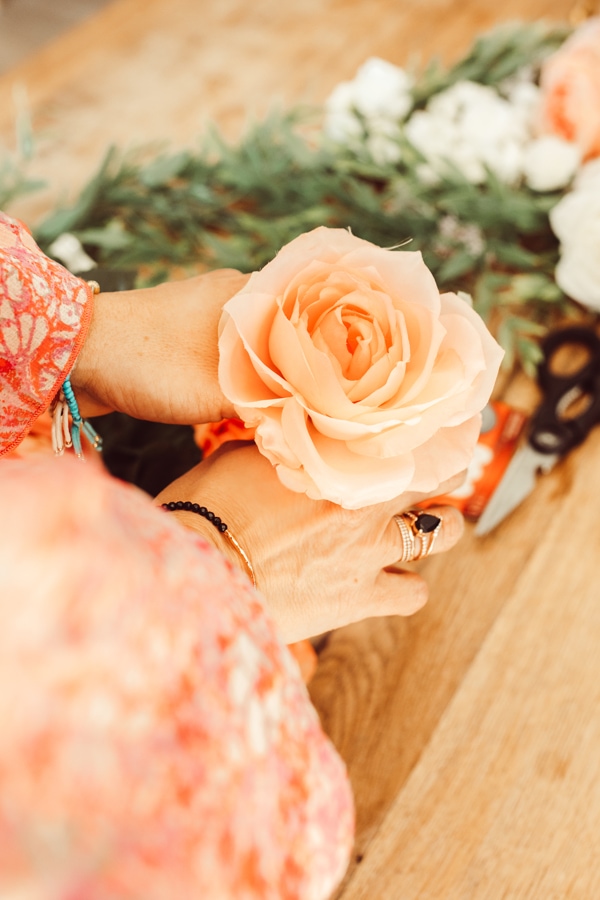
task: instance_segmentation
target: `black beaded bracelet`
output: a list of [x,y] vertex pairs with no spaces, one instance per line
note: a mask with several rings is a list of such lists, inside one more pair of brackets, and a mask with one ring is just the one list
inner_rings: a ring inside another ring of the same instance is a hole
[[189,511],[201,516],[211,523],[226,538],[243,560],[245,567],[254,587],[257,586],[254,570],[249,558],[247,554],[232,534],[227,525],[217,516],[211,511],[204,506],[188,501],[172,501],[172,502],[160,504],[162,508],[169,512],[180,511]]
[[205,518],[213,524],[220,532],[225,533],[228,527],[220,518],[203,506],[189,501],[177,501],[162,504],[162,508],[171,511],[182,510],[194,512]]

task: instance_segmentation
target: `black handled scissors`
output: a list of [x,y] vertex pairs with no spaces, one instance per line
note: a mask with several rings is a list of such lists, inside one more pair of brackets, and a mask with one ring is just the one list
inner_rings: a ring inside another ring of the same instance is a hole
[[[595,425],[600,422],[600,340],[593,329],[583,326],[574,326],[551,332],[542,343],[543,358],[538,368],[538,382],[543,393],[543,399],[533,416],[529,425],[527,441],[515,454],[477,524],[474,532],[480,536],[492,530],[529,495],[535,485],[538,472],[548,473],[561,457],[580,444]],[[561,371],[559,363],[560,351],[567,347],[579,350],[585,358],[577,364],[574,370]]]

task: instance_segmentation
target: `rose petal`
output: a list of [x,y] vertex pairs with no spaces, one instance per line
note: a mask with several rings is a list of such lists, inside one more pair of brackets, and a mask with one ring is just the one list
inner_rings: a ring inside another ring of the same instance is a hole
[[[224,321],[219,340],[219,359],[218,376],[222,389],[234,405],[269,405],[290,394],[290,387],[276,372],[261,360],[237,329],[235,321],[233,317]],[[239,376],[243,371],[243,377]]]
[[352,412],[352,405],[345,395],[338,374],[330,357],[315,346],[307,332],[305,322],[300,322],[296,327],[281,313],[274,318],[271,342],[275,364],[284,369],[291,384],[296,385],[296,394],[301,397],[307,405],[338,411],[343,416],[348,417]]
[[[345,443],[327,438],[317,432],[304,412],[296,405],[290,403],[285,406],[282,417],[282,432],[287,445],[292,445],[308,478],[302,479],[303,491],[316,500],[324,497],[348,509],[354,509],[380,502],[402,494],[411,482],[414,471],[414,461],[410,453],[390,460],[381,460],[376,467],[365,457],[356,456]],[[302,483],[297,473],[279,464],[277,471],[279,478],[289,487]]]
[[420,447],[415,457],[416,467],[410,490],[426,493],[434,491],[445,481],[466,469],[470,462],[481,430],[481,415],[477,414],[458,426],[440,428],[432,438]]

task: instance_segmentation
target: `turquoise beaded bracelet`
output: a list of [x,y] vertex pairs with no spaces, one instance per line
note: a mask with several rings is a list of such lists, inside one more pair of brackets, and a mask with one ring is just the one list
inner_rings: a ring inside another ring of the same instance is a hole
[[[78,458],[84,459],[81,437],[83,432],[97,452],[102,452],[102,438],[88,421],[82,418],[72,387],[69,374],[63,383],[55,405],[52,412],[52,442],[55,455],[62,455],[65,448],[73,447]],[[94,294],[100,293],[100,288],[97,281],[90,281],[86,282]],[[69,412],[73,423],[69,426]]]

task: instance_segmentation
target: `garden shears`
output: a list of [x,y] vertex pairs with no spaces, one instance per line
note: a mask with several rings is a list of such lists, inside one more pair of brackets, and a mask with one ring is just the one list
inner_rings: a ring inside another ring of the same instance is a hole
[[482,535],[488,533],[509,515],[534,490],[538,473],[548,473],[563,456],[580,444],[595,425],[600,422],[600,340],[592,328],[583,326],[572,326],[551,332],[542,343],[543,357],[538,367],[537,378],[544,397],[530,420],[526,442],[517,450],[477,523],[475,534]]

